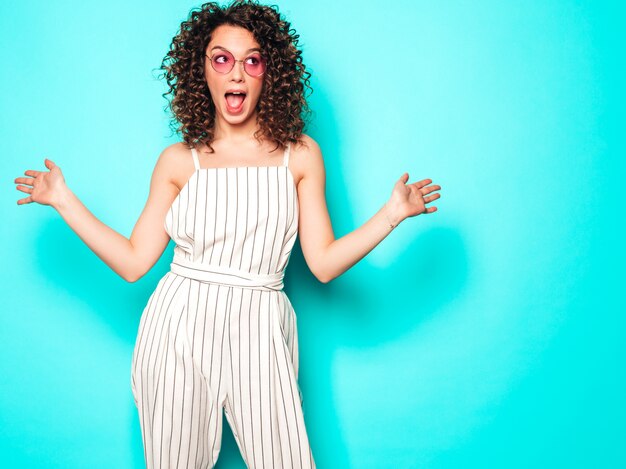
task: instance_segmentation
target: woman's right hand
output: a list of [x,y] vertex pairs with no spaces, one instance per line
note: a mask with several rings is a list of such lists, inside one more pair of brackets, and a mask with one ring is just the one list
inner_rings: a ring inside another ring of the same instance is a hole
[[55,163],[46,158],[44,162],[49,171],[43,171],[27,170],[24,174],[31,177],[19,177],[15,179],[16,189],[31,195],[17,201],[18,205],[34,202],[44,205],[54,206],[59,200],[63,192],[67,187],[61,170]]

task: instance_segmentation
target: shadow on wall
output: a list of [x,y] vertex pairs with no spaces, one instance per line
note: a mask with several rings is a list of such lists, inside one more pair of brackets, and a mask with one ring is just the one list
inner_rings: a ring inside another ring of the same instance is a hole
[[419,328],[421,324],[433,317],[447,305],[461,296],[466,286],[469,273],[466,247],[457,229],[439,227],[426,230],[412,240],[389,266],[380,268],[367,264],[367,258],[350,271],[326,285],[319,284],[309,273],[299,247],[292,257],[290,270],[297,279],[292,283],[307,288],[307,296],[315,297],[318,308],[317,314],[328,315],[332,310],[332,321],[338,324],[338,339],[341,345],[360,348],[395,340]]
[[333,365],[337,350],[347,346],[351,348],[369,348],[395,340],[414,331],[434,317],[447,305],[460,296],[467,283],[468,267],[466,248],[457,230],[450,228],[432,228],[414,238],[392,264],[384,268],[373,267],[365,260],[345,274],[325,285],[318,282],[309,271],[298,242],[294,248],[290,264],[286,290],[293,303],[297,314],[301,349],[300,386],[316,393],[305,395],[305,409],[307,398],[316,412],[307,414],[307,424],[311,426],[310,436],[313,449],[322,448],[315,457],[319,467],[351,467],[346,436],[342,432],[340,411],[337,407],[337,398],[334,394]]

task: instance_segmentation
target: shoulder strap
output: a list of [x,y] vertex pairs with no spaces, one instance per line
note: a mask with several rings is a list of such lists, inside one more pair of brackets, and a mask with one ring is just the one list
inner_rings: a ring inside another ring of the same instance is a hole
[[194,164],[196,170],[200,169],[200,167],[197,152],[195,148],[191,148],[191,151]]
[[290,148],[291,143],[289,142],[288,142],[285,149],[284,156],[283,166],[288,166],[289,162]]

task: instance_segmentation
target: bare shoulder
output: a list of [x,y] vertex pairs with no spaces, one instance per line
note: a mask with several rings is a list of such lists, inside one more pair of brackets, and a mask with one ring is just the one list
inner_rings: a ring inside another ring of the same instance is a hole
[[321,152],[320,148],[318,144],[313,138],[308,135],[303,133],[300,138],[298,142],[293,146],[292,150],[292,154],[296,157],[305,158],[309,155],[316,154],[321,158]]
[[178,142],[164,148],[157,161],[154,171],[154,176],[160,179],[166,179],[174,185],[180,190],[193,173],[194,167],[190,149],[184,142]]
[[324,173],[324,166],[321,148],[313,138],[306,134],[302,134],[300,140],[292,147],[290,160],[297,182],[310,175],[319,175]]
[[185,161],[193,166],[190,150],[184,142],[178,142],[164,148],[159,157],[157,164],[163,166],[173,169],[177,167],[184,166]]

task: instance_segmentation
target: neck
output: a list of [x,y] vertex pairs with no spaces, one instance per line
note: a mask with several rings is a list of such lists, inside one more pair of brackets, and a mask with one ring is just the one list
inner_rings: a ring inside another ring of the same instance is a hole
[[256,112],[243,122],[235,124],[232,124],[226,121],[221,115],[217,114],[215,122],[214,140],[224,140],[238,142],[248,141],[254,138],[254,133],[260,128],[256,121],[257,114]]

